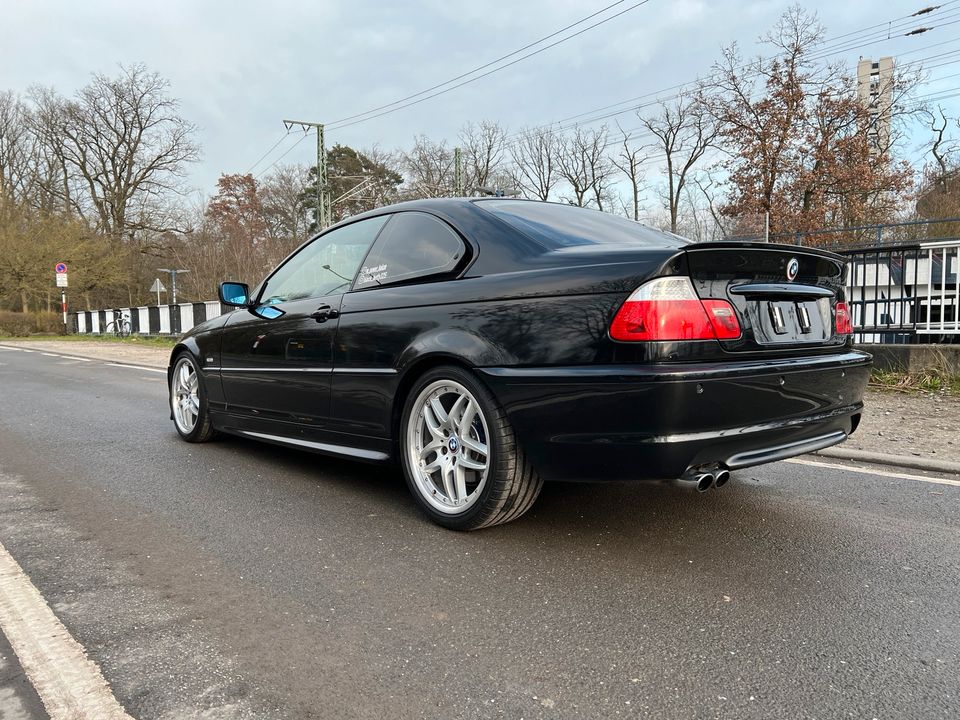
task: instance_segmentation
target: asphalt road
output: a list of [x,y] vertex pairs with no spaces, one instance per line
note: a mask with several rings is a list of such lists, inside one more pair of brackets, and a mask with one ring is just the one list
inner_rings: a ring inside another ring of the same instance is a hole
[[128,713],[140,718],[618,718],[956,718],[960,707],[960,487],[788,462],[737,473],[727,487],[701,495],[670,484],[548,485],[534,510],[519,522],[473,534],[448,533],[421,518],[397,471],[343,462],[233,438],[198,447],[179,441],[168,418],[162,373],[0,349],[0,539],[105,676]]

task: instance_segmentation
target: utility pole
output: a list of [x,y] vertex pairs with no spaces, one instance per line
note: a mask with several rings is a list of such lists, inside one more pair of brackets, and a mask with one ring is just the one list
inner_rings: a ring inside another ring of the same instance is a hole
[[315,128],[317,135],[317,154],[316,177],[317,186],[316,199],[316,214],[317,230],[322,230],[331,224],[331,200],[327,172],[327,159],[325,150],[324,131],[324,124],[291,120],[284,120],[284,125],[288,131],[295,126],[301,127],[305,133],[311,128]]
[[461,197],[464,195],[463,188],[462,161],[461,148],[457,146],[454,151],[454,160],[455,170],[454,185],[455,185],[454,192],[455,197]]

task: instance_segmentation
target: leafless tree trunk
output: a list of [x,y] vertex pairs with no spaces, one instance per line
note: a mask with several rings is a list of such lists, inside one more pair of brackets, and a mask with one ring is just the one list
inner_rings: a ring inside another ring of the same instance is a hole
[[592,205],[602,211],[608,199],[615,167],[606,153],[608,132],[605,126],[599,129],[585,129],[578,126],[573,133],[560,141],[557,159],[558,174],[570,187],[574,197],[567,199],[578,206]]
[[645,172],[643,168],[643,163],[648,157],[644,152],[644,145],[631,145],[631,135],[618,125],[621,135],[621,139],[617,154],[611,157],[611,161],[615,167],[621,171],[627,179],[630,186],[630,198],[631,206],[625,209],[630,217],[635,220],[639,220],[640,214],[640,199],[642,187],[645,177]]
[[259,183],[262,200],[262,209],[270,233],[274,240],[296,245],[305,240],[310,223],[308,210],[303,201],[303,192],[309,181],[309,170],[301,165],[279,165]]
[[712,145],[717,134],[717,126],[707,111],[704,103],[699,96],[681,96],[674,101],[666,101],[659,104],[658,114],[642,119],[644,126],[654,136],[658,152],[664,153],[666,167],[666,190],[662,196],[670,217],[670,230],[677,233],[679,208],[683,191],[693,168]]
[[418,136],[411,151],[403,154],[403,165],[407,178],[407,195],[416,198],[444,197],[452,195],[454,188],[454,154],[447,146],[446,141],[436,143],[424,136]]
[[551,130],[542,128],[523,129],[511,148],[511,154],[515,167],[515,184],[521,189],[525,196],[545,201],[550,199],[550,195],[558,181],[556,162],[558,151],[557,139]]
[[460,140],[464,162],[463,183],[468,192],[478,187],[488,186],[497,175],[501,174],[507,148],[507,135],[505,129],[496,122],[483,121],[477,125],[469,123],[460,131]]
[[195,128],[177,114],[178,102],[166,94],[170,83],[140,65],[122,69],[117,79],[98,75],[71,101],[59,101],[53,93],[42,98],[41,132],[63,161],[68,176],[75,174],[90,208],[74,198],[69,179],[65,179],[63,198],[83,213],[92,208],[89,218],[101,232],[117,241],[128,240],[138,231],[164,232],[169,229],[165,213],[158,211],[159,206],[167,204],[171,195],[180,193],[185,165],[199,159],[199,150],[191,140]]
[[[949,138],[945,135],[950,122],[945,111],[942,106],[938,106],[939,119],[933,111],[927,111],[930,121],[929,126],[933,134],[930,151],[935,161],[937,168],[935,176],[935,180],[938,190],[942,193],[946,193],[948,188],[948,178],[957,172],[952,162],[951,156],[959,150],[956,144],[951,143]],[[955,122],[960,129],[960,118]]]

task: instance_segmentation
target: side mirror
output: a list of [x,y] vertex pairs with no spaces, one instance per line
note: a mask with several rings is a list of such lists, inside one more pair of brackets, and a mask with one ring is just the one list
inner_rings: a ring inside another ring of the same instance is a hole
[[249,296],[249,289],[247,284],[235,282],[222,282],[219,287],[219,298],[222,303],[226,305],[238,307],[244,307],[248,304]]

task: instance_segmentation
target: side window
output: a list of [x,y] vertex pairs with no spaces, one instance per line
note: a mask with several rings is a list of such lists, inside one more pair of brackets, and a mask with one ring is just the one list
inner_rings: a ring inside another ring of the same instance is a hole
[[465,251],[464,243],[444,222],[428,214],[419,212],[404,212],[394,215],[381,234],[362,266],[354,288],[360,289],[400,282],[451,271],[462,258]]
[[287,259],[267,281],[261,295],[261,304],[268,305],[327,295],[346,290],[353,281],[361,262],[389,216],[381,216],[353,223],[324,234]]

